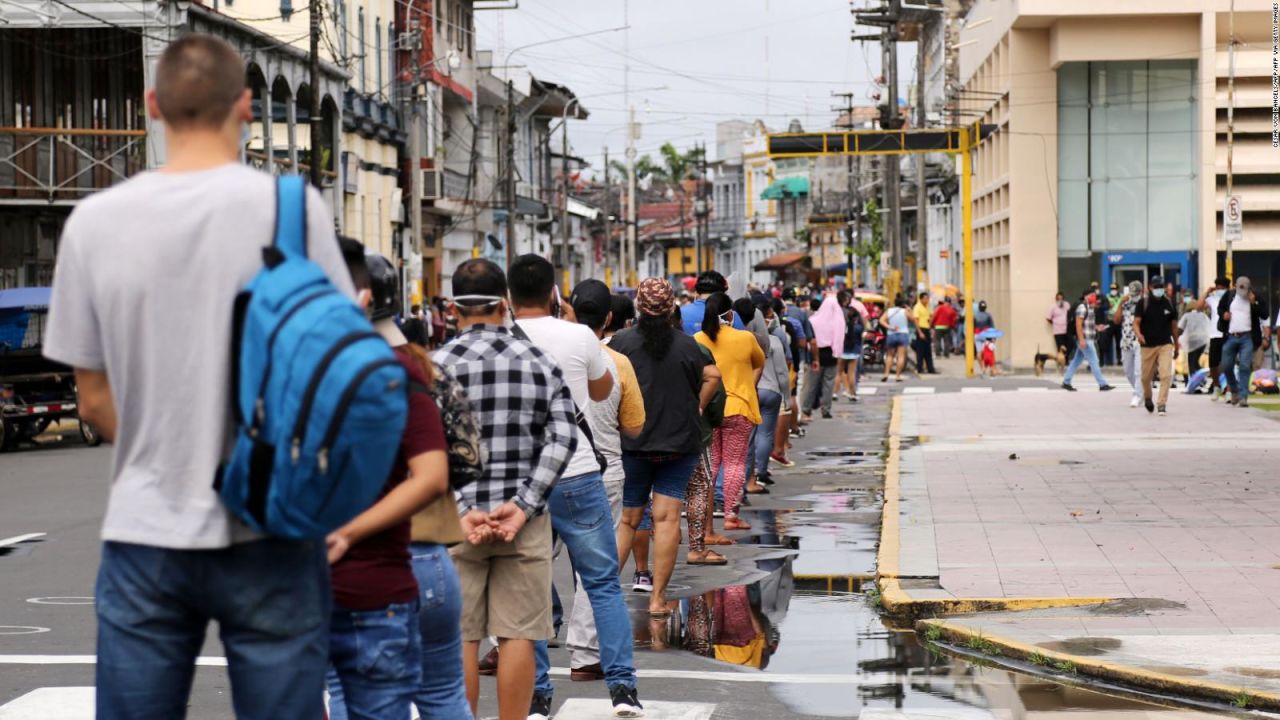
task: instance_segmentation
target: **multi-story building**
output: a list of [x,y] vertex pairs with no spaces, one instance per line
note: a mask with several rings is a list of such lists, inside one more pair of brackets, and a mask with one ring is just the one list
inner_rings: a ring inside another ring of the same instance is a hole
[[[959,45],[960,117],[996,125],[999,130],[976,149],[973,198],[976,295],[989,303],[997,325],[1009,334],[1000,351],[1016,365],[1025,364],[1048,339],[1043,312],[1059,289],[1075,300],[1091,280],[1120,283],[1162,275],[1176,284],[1197,289],[1222,272],[1225,248],[1219,222],[1226,178],[1226,124],[1230,1],[1226,0],[1167,0],[1118,3],[1101,0],[978,0],[967,13]],[[1235,246],[1235,271],[1250,275],[1269,299],[1280,284],[1280,189],[1275,178],[1270,135],[1270,3],[1259,0],[1236,0],[1235,186],[1244,199],[1244,240]]]
[[[298,46],[307,36],[307,21],[285,3],[259,11],[254,22],[236,20],[217,4],[140,2],[52,4],[25,0],[7,0],[0,29],[0,287],[47,285],[51,280],[61,227],[74,205],[91,193],[114,185],[141,171],[162,166],[166,158],[162,125],[146,116],[143,93],[153,82],[156,61],[171,40],[188,31],[215,34],[230,42],[247,61],[249,84],[255,94],[254,119],[245,149],[245,160],[275,173],[307,171],[314,158],[322,163],[325,198],[337,208],[343,170],[335,161],[341,142],[344,71],[329,61],[322,62],[318,88],[310,81],[307,51]],[[310,130],[312,92],[320,93],[321,136],[313,139]],[[278,25],[291,27],[285,43],[270,28]]]

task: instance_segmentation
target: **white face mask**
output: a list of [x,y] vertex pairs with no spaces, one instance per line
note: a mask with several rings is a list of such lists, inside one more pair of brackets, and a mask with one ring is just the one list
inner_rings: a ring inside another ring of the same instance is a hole
[[733,323],[734,312],[731,310],[719,316],[719,320],[721,325],[732,325]]

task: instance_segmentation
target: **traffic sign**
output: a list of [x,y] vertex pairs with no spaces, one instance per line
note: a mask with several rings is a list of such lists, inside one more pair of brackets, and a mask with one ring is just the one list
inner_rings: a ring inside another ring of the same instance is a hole
[[1227,196],[1224,211],[1224,238],[1227,243],[1241,242],[1243,237],[1242,222],[1242,201],[1239,195]]

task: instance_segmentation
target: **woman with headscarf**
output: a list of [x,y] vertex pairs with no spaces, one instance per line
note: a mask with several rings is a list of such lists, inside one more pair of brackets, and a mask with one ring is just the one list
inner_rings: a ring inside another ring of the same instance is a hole
[[756,386],[764,370],[765,358],[761,346],[752,333],[731,327],[735,314],[729,297],[723,293],[715,293],[708,299],[702,329],[693,338],[713,353],[722,378],[727,397],[723,423],[714,431],[711,452],[711,477],[716,477],[724,468],[724,529],[729,530],[748,530],[752,527],[737,516],[745,485],[752,430],[762,422]]
[[625,560],[647,505],[652,498],[653,544],[653,586],[648,612],[655,617],[670,613],[664,592],[670,579],[679,543],[679,524],[688,485],[702,450],[699,420],[720,382],[715,364],[707,364],[693,339],[672,327],[671,318],[675,309],[675,294],[667,280],[650,277],[639,284],[635,302],[637,325],[614,336],[609,348],[628,357],[633,366],[645,401],[645,426],[637,438],[622,436],[624,475],[622,520],[617,531],[618,555]]
[[839,355],[843,350],[846,327],[845,316],[835,294],[827,293],[816,313],[811,316],[810,321],[814,331],[814,339],[818,349],[818,357],[811,368],[811,374],[806,384],[806,395],[803,409],[805,422],[810,421],[813,410],[821,403],[823,418],[831,418],[831,407],[833,390]]

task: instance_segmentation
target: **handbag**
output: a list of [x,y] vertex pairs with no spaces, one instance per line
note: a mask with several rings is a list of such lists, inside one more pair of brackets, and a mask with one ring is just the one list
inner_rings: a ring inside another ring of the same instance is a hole
[[[469,400],[459,382],[445,369],[434,366],[434,381],[429,388],[417,383],[410,383],[410,392],[420,392],[430,397],[439,409],[444,430],[448,460],[450,489],[455,490],[482,479],[487,458],[480,429]],[[411,523],[411,539],[415,542],[427,542],[448,545],[460,543],[465,539],[458,516],[454,494],[450,492],[443,495],[413,516]]]

